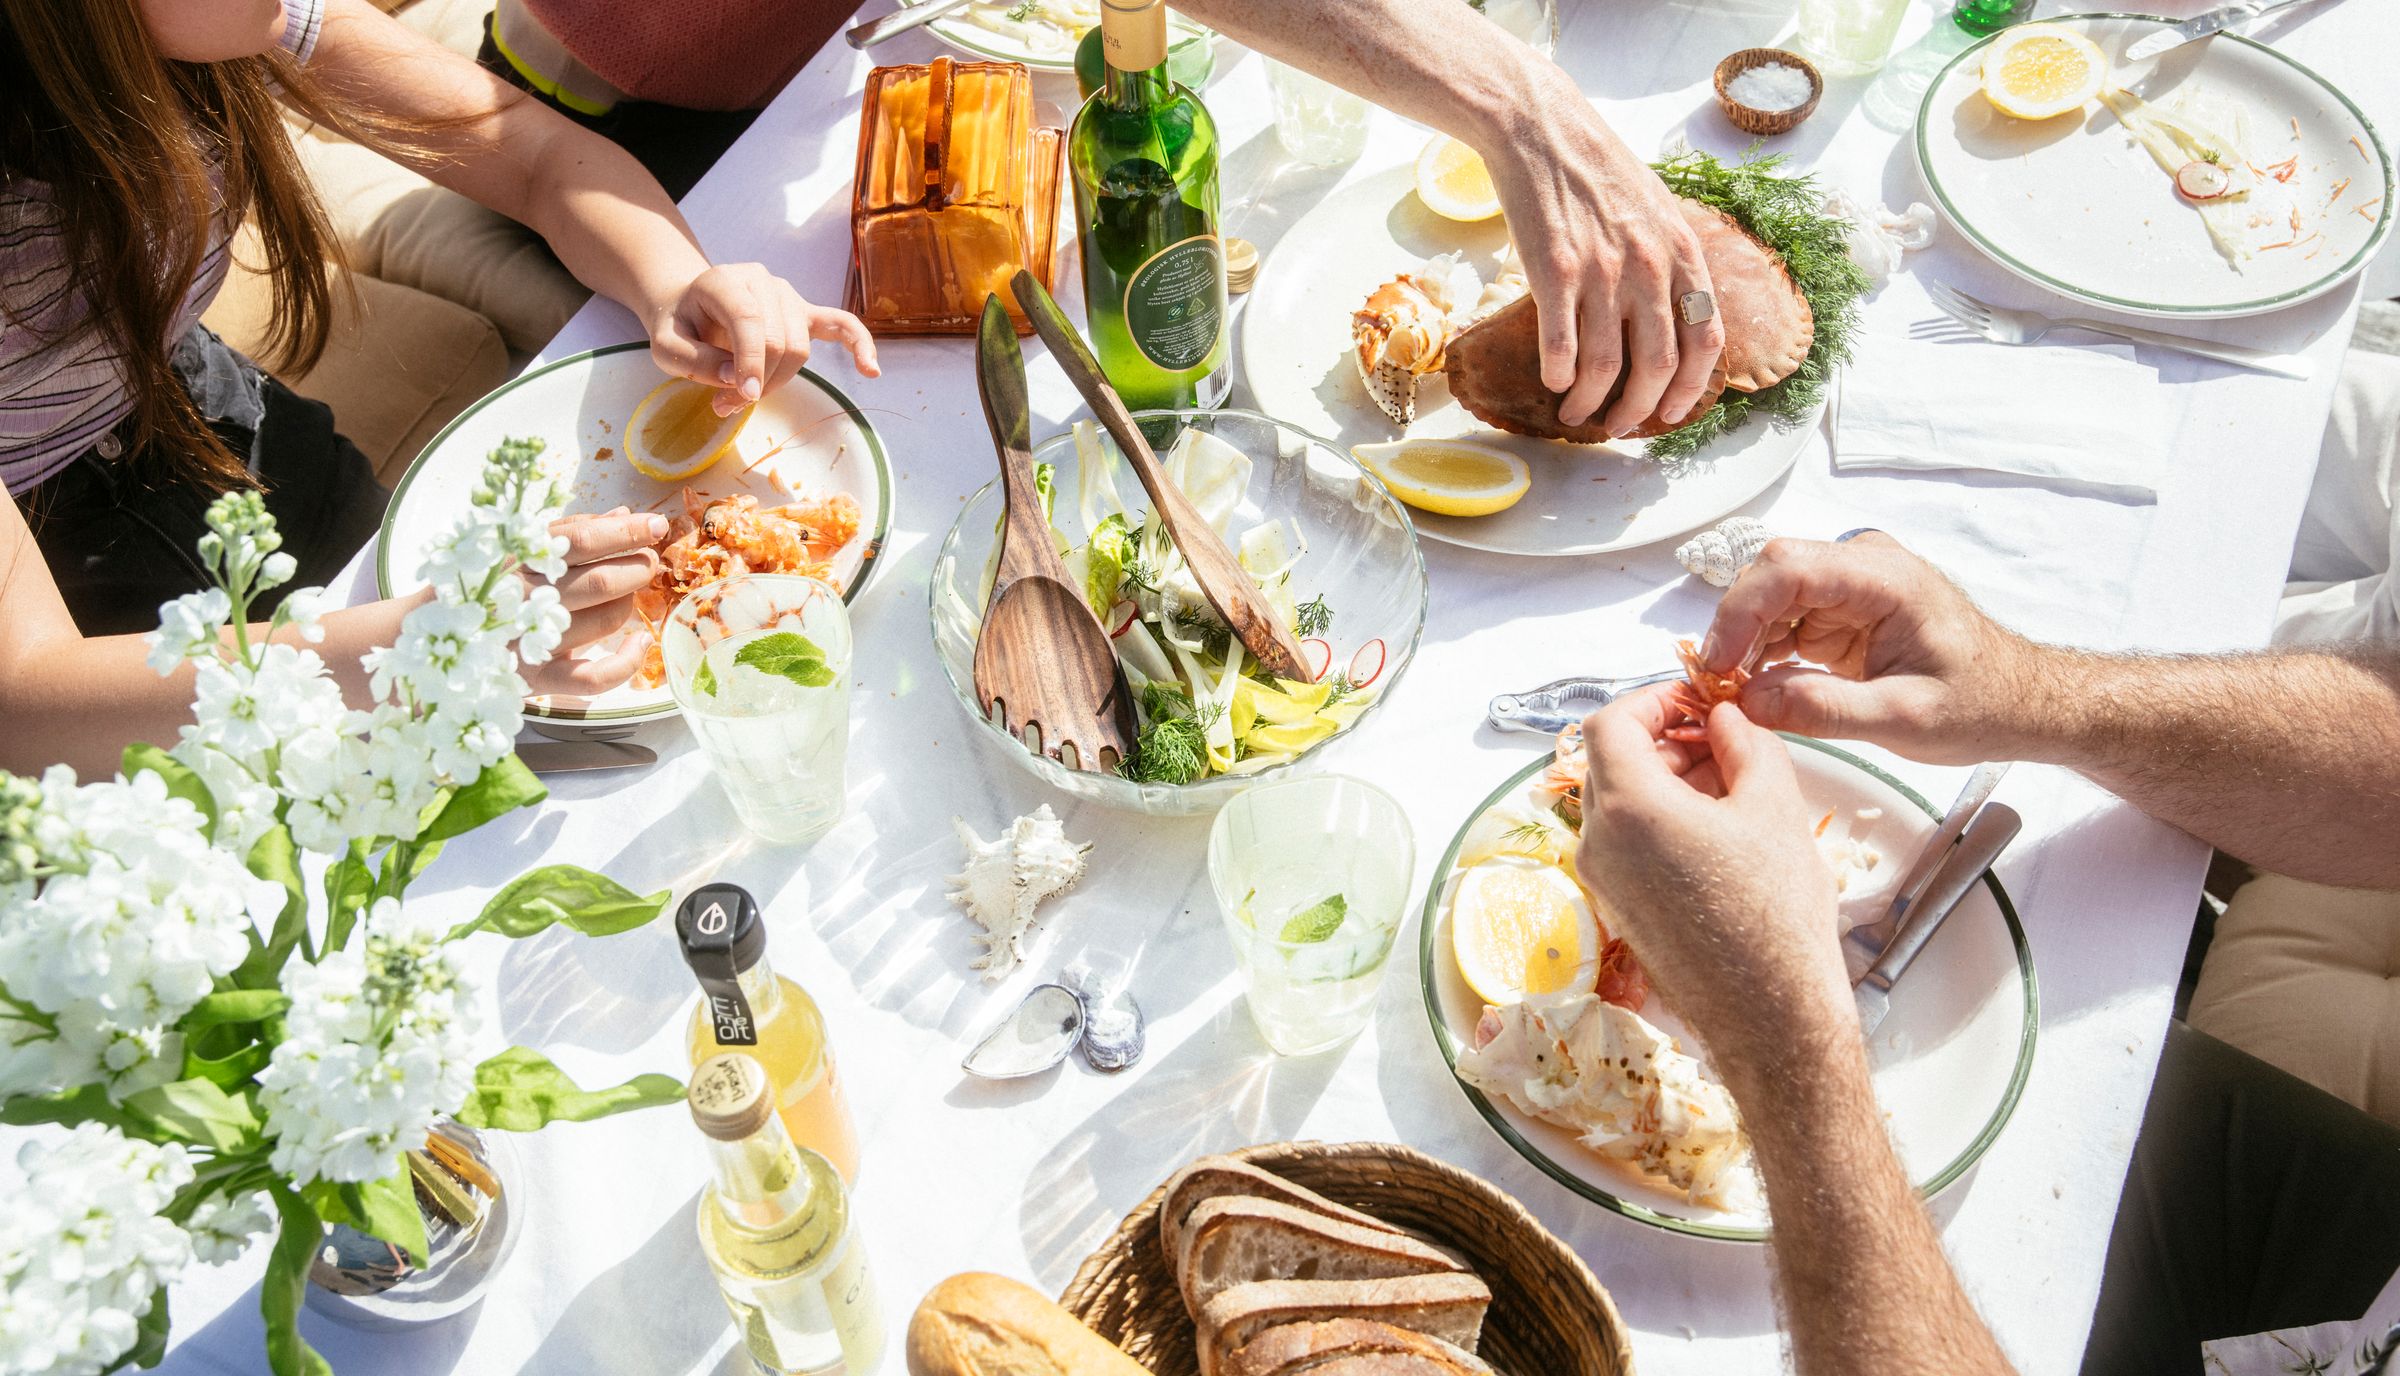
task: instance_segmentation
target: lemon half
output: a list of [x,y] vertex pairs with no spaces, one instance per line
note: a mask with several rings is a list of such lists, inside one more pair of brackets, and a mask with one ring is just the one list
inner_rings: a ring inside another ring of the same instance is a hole
[[1408,505],[1437,514],[1465,517],[1491,515],[1516,504],[1530,488],[1530,468],[1522,458],[1498,446],[1461,439],[1411,439],[1353,447],[1352,455]]
[[671,482],[690,479],[707,470],[731,451],[738,433],[754,408],[745,405],[726,418],[715,415],[712,405],[720,390],[682,379],[669,379],[651,390],[636,406],[624,430],[624,454],[638,471],[654,479]]
[[2101,92],[2109,73],[2109,61],[2095,42],[2070,29],[2055,24],[2029,24],[2008,31],[1995,40],[1982,65],[1982,90],[1991,104],[2006,114],[2023,119],[2045,119],[2080,110]]
[[1556,866],[1525,858],[1495,858],[1467,869],[1461,877],[1451,914],[1452,947],[1461,973],[1472,990],[1487,1003],[1505,1007],[1532,995],[1593,988],[1598,978],[1602,942],[1599,924],[1576,879]]
[[1478,154],[1466,144],[1447,135],[1437,135],[1422,151],[1415,167],[1416,191],[1425,204],[1436,213],[1448,219],[1469,222],[1485,220],[1500,213],[1501,205],[1489,171]]

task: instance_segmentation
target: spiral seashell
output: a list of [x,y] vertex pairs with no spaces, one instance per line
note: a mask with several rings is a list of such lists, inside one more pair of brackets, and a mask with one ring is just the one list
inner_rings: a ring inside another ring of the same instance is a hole
[[1696,535],[1675,551],[1675,557],[1691,574],[1716,587],[1729,587],[1742,570],[1755,560],[1772,535],[1764,525],[1750,517],[1736,516]]

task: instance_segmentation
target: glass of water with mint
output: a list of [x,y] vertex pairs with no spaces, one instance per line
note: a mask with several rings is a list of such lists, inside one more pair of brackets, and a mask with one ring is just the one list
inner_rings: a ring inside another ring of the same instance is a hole
[[1320,775],[1255,786],[1226,805],[1213,822],[1208,849],[1209,874],[1245,984],[1249,1011],[1263,1039],[1280,1055],[1307,1055],[1334,1047],[1356,1035],[1368,1022],[1408,899],[1414,863],[1413,837],[1404,813],[1389,795],[1354,778]]
[[658,629],[667,684],[702,751],[745,825],[762,839],[787,845],[812,841],[831,828],[843,809],[853,641],[842,594],[817,578],[783,574],[747,574],[691,588]]

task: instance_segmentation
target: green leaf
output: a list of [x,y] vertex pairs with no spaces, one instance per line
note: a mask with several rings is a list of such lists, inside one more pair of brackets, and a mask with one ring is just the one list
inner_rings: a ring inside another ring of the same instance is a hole
[[145,1124],[109,1100],[104,1089],[97,1085],[84,1085],[74,1090],[44,1095],[13,1097],[0,1102],[0,1124],[16,1126],[93,1122],[115,1127],[129,1135],[147,1138],[149,1134]]
[[138,742],[124,748],[120,770],[129,779],[142,771],[157,774],[165,783],[170,796],[180,798],[192,804],[203,815],[205,832],[213,841],[218,817],[218,808],[212,794],[196,772],[158,746]]
[[276,988],[280,974],[292,951],[302,944],[307,930],[307,902],[298,867],[298,854],[288,828],[279,823],[263,833],[251,848],[245,863],[253,875],[283,885],[287,898],[265,943],[255,944],[251,954],[234,973],[233,982],[243,988]]
[[702,695],[713,697],[717,695],[718,689],[717,680],[710,662],[704,659],[693,679],[694,690]]
[[539,803],[547,797],[547,788],[513,752],[485,769],[474,782],[456,791],[418,838],[419,842],[440,841],[464,834],[508,812]]
[[184,1079],[202,1079],[228,1090],[236,1090],[249,1084],[270,1062],[272,1049],[266,1042],[252,1040],[221,1056],[213,1058],[199,1054],[188,1041],[182,1072]]
[[303,1196],[324,1222],[348,1225],[402,1249],[417,1266],[426,1263],[427,1241],[424,1218],[417,1204],[409,1171],[404,1162],[390,1175],[364,1184],[317,1181],[304,1189]]
[[154,1368],[164,1358],[170,1323],[169,1290],[161,1285],[151,1294],[148,1305],[138,1322],[135,1344],[107,1368],[113,1371],[129,1365],[145,1369]]
[[363,844],[353,843],[350,854],[328,866],[324,878],[328,911],[326,944],[328,950],[337,950],[344,946],[360,912],[372,901],[376,875],[366,862]]
[[475,1089],[455,1117],[470,1127],[526,1132],[556,1121],[584,1122],[622,1112],[681,1101],[685,1092],[682,1084],[669,1075],[645,1074],[609,1089],[585,1091],[541,1053],[524,1047],[513,1047],[484,1061],[477,1067]]
[[1087,604],[1105,623],[1117,599],[1116,594],[1124,579],[1125,570],[1135,557],[1135,549],[1123,514],[1110,514],[1092,532],[1086,544],[1084,593]]
[[559,864],[537,868],[519,877],[491,898],[477,919],[451,932],[452,939],[485,928],[517,939],[533,935],[562,923],[587,936],[606,936],[637,928],[656,917],[672,894],[668,889],[641,896],[604,876],[574,865]]
[[248,1100],[227,1094],[224,1088],[206,1078],[192,1078],[146,1089],[128,1097],[122,1106],[130,1114],[152,1125],[153,1131],[144,1135],[203,1145],[221,1154],[250,1151],[263,1143],[261,1124]]
[[275,989],[233,989],[219,991],[205,996],[179,1020],[178,1026],[188,1031],[210,1026],[255,1022],[279,1015],[290,1006],[291,998]]
[[298,1334],[297,1317],[304,1298],[310,1266],[323,1238],[323,1224],[309,1204],[282,1179],[274,1179],[266,1185],[281,1222],[261,1286],[260,1308],[266,1326],[265,1343],[269,1369],[273,1376],[333,1376],[329,1364]]
[[1280,933],[1280,941],[1291,944],[1317,943],[1326,940],[1342,925],[1347,913],[1346,896],[1337,893],[1287,919]]
[[789,631],[770,634],[743,645],[734,656],[736,664],[755,668],[805,687],[822,687],[832,683],[836,675],[826,665],[822,649],[805,636]]

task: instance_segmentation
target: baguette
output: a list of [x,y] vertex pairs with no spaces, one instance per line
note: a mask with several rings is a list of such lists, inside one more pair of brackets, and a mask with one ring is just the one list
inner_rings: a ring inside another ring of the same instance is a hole
[[967,1272],[941,1281],[924,1297],[911,1319],[906,1336],[906,1369],[910,1376],[1151,1376],[1146,1369],[1041,1294],[1020,1283],[997,1275]]
[[1176,1267],[1188,1312],[1196,1316],[1212,1297],[1235,1285],[1267,1280],[1374,1280],[1464,1270],[1432,1246],[1400,1233],[1352,1224],[1279,1202],[1250,1196],[1222,1196],[1204,1201],[1189,1214],[1183,1229],[1183,1252]]
[[1356,1226],[1392,1232],[1400,1231],[1372,1216],[1343,1206],[1285,1179],[1228,1155],[1200,1157],[1169,1180],[1159,1214],[1163,1254],[1181,1282],[1178,1260],[1183,1252],[1182,1233],[1186,1220],[1199,1205],[1216,1197],[1243,1196],[1266,1199]]
[[1268,1329],[1227,1356],[1219,1376],[1325,1376],[1342,1369],[1387,1376],[1495,1376],[1490,1365],[1446,1340],[1356,1318],[1325,1321],[1289,1324]]
[[1472,1274],[1444,1273],[1393,1279],[1351,1281],[1281,1280],[1239,1284],[1216,1295],[1199,1311],[1196,1343],[1202,1376],[1215,1376],[1227,1357],[1271,1329],[1293,1323],[1349,1318],[1375,1321],[1439,1338],[1472,1353],[1477,1348],[1483,1316],[1492,1298],[1489,1289]]

